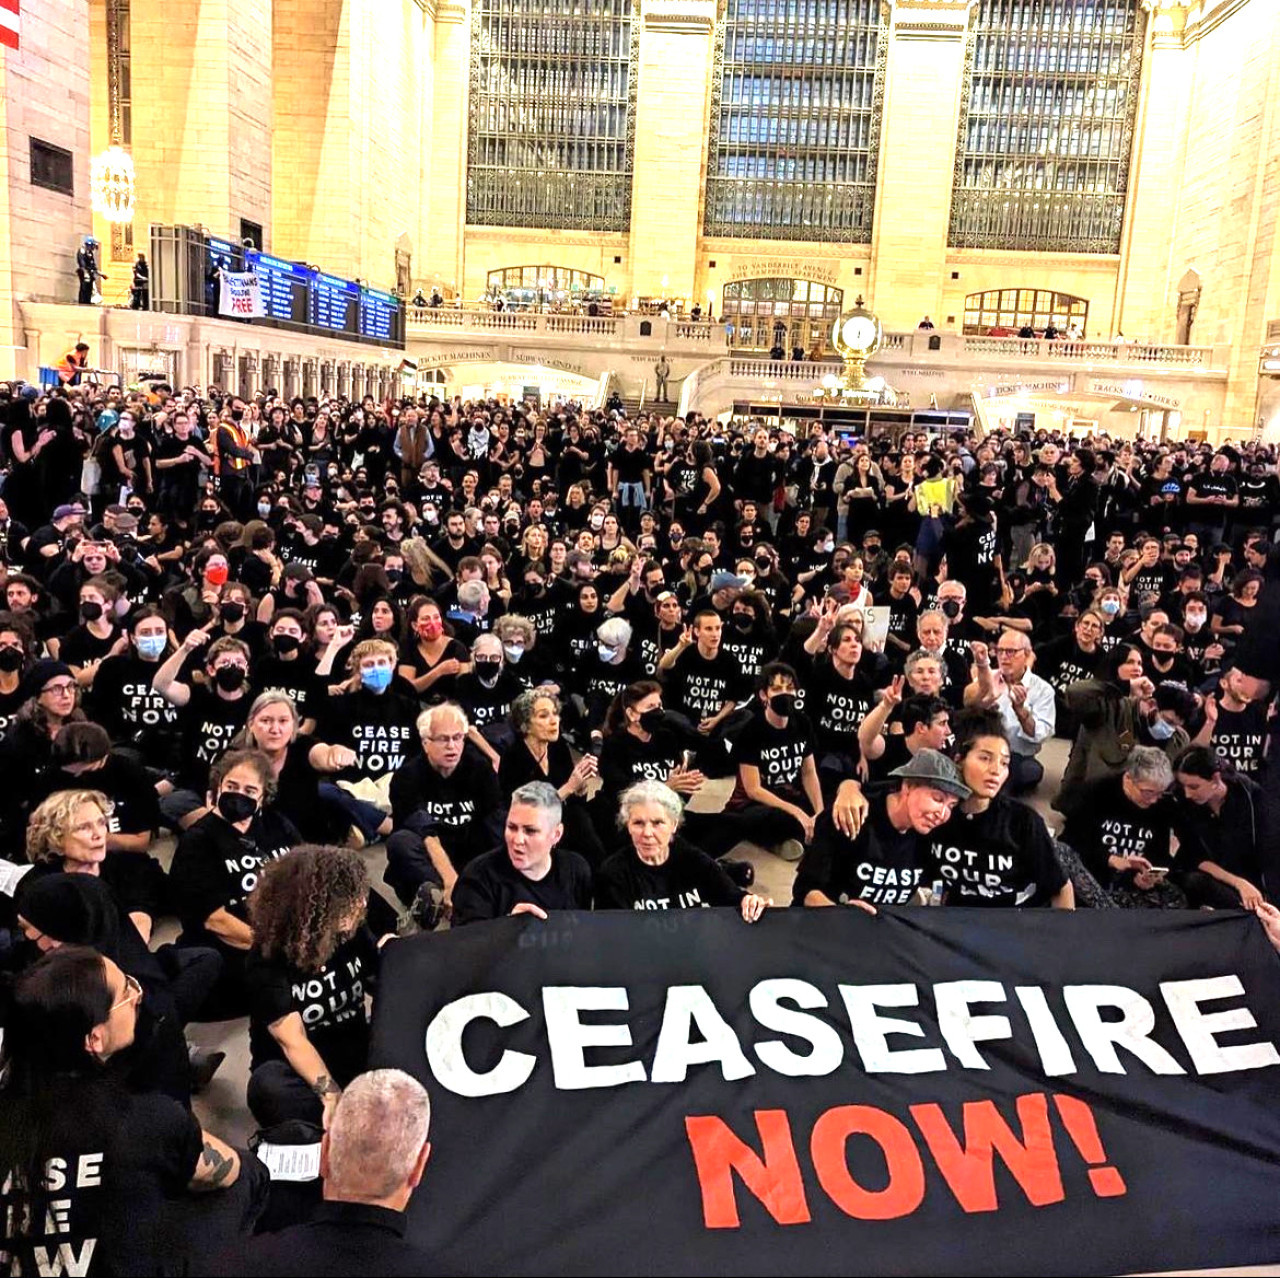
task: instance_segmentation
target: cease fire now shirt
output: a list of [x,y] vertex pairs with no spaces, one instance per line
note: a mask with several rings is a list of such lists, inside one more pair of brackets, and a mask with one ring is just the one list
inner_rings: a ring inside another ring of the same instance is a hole
[[813,843],[801,861],[793,891],[793,905],[802,906],[809,891],[818,891],[841,905],[856,899],[876,905],[904,905],[910,903],[930,864],[926,839],[913,830],[899,831],[890,821],[884,799],[872,798],[870,812],[857,836],[851,840],[835,827],[828,811],[819,818]]

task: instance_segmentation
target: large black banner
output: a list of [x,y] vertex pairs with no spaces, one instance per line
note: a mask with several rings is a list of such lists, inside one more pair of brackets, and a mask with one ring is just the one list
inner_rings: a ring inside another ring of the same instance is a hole
[[945,910],[861,911],[774,910],[752,928],[730,911],[524,917],[391,944],[386,953],[375,1027],[374,1063],[404,1068],[426,1084],[434,1104],[432,1161],[411,1209],[411,1235],[436,1255],[442,1272],[557,1274],[910,1274],[1099,1273],[1271,1263],[1280,1260],[1280,966],[1254,918],[1232,914]]

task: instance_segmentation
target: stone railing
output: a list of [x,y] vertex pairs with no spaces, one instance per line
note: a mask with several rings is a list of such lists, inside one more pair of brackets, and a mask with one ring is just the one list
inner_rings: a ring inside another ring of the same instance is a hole
[[454,330],[515,331],[539,331],[539,320],[572,317],[543,316],[528,312],[505,311],[501,312],[485,310],[472,311],[456,310],[443,307],[433,308],[411,308],[407,312],[407,323],[426,328],[438,328]]
[[616,336],[620,330],[621,322],[619,318],[555,314],[549,314],[541,316],[534,315],[530,318],[545,320],[545,331],[552,333],[590,335]]
[[1189,367],[1211,367],[1214,353],[1212,347],[1201,347],[1112,342],[981,337],[963,337],[963,347],[965,354],[1018,360],[1033,359],[1087,363],[1134,364],[1159,364]]
[[829,374],[840,376],[844,371],[843,363],[794,361],[774,361],[766,359],[732,358],[727,359],[729,375],[735,377],[797,381],[820,381]]
[[708,320],[698,322],[677,322],[674,326],[674,333],[677,340],[711,344],[716,340],[722,340],[722,329],[718,327]]

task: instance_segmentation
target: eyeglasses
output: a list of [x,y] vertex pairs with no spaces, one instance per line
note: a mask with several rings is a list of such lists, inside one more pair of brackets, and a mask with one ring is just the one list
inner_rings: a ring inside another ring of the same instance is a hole
[[460,744],[466,740],[465,733],[455,733],[457,734],[434,735],[428,736],[426,740],[436,744]]
[[998,657],[1011,657],[1023,654],[1029,650],[1024,648],[996,647],[994,651]]
[[143,990],[138,980],[130,974],[125,974],[125,994],[111,1006],[109,1014],[122,1007],[140,1001],[143,995]]
[[70,695],[75,693],[77,685],[73,682],[64,682],[60,683],[51,683],[46,685],[41,693],[51,693],[57,695]]

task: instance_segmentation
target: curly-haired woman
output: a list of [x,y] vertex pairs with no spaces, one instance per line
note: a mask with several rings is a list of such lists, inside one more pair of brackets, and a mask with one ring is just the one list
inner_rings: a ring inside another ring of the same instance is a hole
[[304,845],[266,868],[248,903],[254,941],[245,970],[250,993],[250,1043],[252,1071],[248,1087],[248,1106],[263,1128],[293,1119],[320,1122],[325,1106],[335,1101],[342,1087],[365,1069],[369,1038],[366,998],[377,970],[377,945],[364,920],[370,883],[362,859],[354,852],[334,847]]

